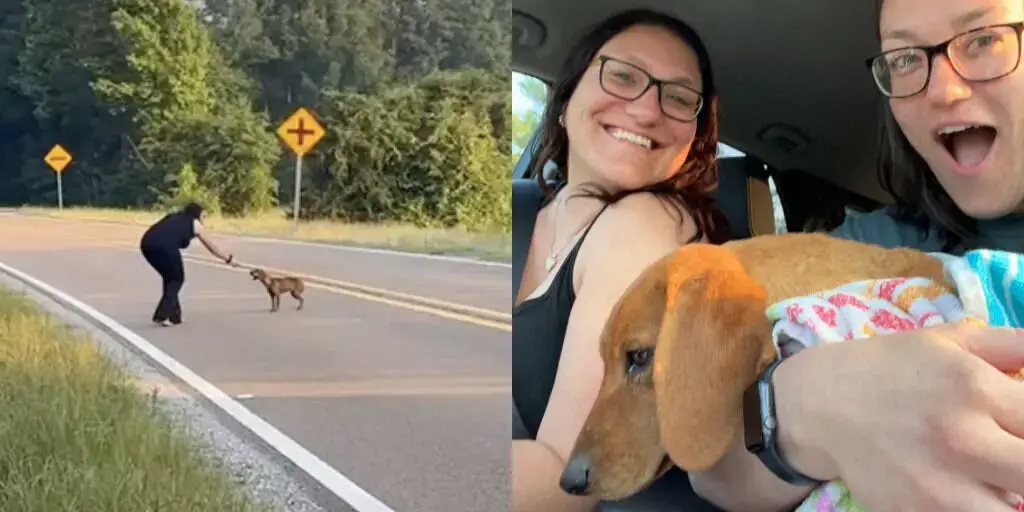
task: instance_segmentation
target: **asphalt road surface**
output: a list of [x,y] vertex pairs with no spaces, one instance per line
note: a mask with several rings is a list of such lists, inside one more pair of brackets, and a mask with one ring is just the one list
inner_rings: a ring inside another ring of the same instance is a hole
[[[134,331],[230,395],[254,395],[244,405],[397,511],[486,511],[507,509],[509,415],[511,395],[510,329],[493,322],[459,320],[422,308],[404,306],[401,300],[380,300],[313,285],[307,292],[305,309],[297,312],[290,296],[282,298],[280,312],[271,315],[266,292],[241,269],[187,259],[183,296],[184,324],[166,329],[148,322],[159,293],[159,280],[135,248],[141,227],[3,215],[0,219],[0,260],[72,295]],[[258,264],[503,312],[510,311],[509,267],[347,249],[213,235],[219,244],[246,264]],[[187,253],[201,256],[206,252],[195,241]]]

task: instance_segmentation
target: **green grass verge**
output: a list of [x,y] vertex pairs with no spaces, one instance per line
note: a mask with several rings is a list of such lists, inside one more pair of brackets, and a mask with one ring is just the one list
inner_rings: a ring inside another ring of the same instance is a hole
[[[458,229],[428,229],[399,224],[363,224],[345,223],[325,220],[300,222],[297,227],[281,210],[266,214],[248,217],[211,217],[206,223],[217,232],[369,247],[392,249],[417,253],[458,255],[498,261],[508,261],[511,257],[511,233],[479,233]],[[153,211],[82,207],[66,208],[62,211],[55,208],[26,207],[19,209],[23,214],[42,215],[59,218],[108,221],[147,225],[159,218],[164,213]]]
[[135,380],[104,357],[95,343],[47,315],[27,297],[0,286],[0,447],[0,510],[34,512],[86,511],[111,512],[175,511],[202,512],[241,512],[266,510],[204,456],[198,445],[138,390]]

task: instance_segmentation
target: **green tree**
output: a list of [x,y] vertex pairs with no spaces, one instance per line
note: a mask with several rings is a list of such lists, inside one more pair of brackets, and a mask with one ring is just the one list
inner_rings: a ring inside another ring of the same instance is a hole
[[214,193],[200,184],[196,172],[191,164],[186,163],[179,169],[175,175],[169,176],[168,183],[170,187],[165,191],[158,189],[153,192],[158,193],[157,206],[165,210],[175,210],[183,207],[190,202],[198,202],[211,214],[221,214],[220,200]]
[[53,173],[41,158],[56,142],[68,147],[75,161],[63,176],[66,203],[114,206],[172,206],[191,197],[228,213],[244,214],[278,207],[280,182],[285,185],[279,201],[290,201],[293,160],[273,133],[280,122],[300,105],[320,115],[329,133],[305,159],[303,216],[507,230],[507,179],[514,139],[526,130],[512,114],[509,78],[508,3],[503,0],[203,0],[0,0],[0,153],[6,158],[0,169],[0,202],[56,202]]
[[[267,118],[252,113],[246,78],[228,67],[192,8],[180,0],[113,0],[116,8],[112,14],[112,24],[126,46],[128,73],[96,79],[94,87],[99,97],[111,104],[131,105],[132,118],[139,131],[139,146],[144,157],[156,165],[142,179],[148,182],[161,182],[168,171],[202,162],[197,169],[200,184],[217,193],[226,212],[237,214],[272,207],[276,184],[272,178],[272,167],[280,155],[280,148],[270,134]],[[154,171],[165,175],[154,176]]]

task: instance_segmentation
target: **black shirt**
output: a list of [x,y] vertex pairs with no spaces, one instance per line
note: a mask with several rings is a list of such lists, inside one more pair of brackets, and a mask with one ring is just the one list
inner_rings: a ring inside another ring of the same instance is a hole
[[[541,295],[527,299],[513,308],[512,359],[513,403],[526,432],[513,433],[513,438],[535,439],[552,390],[565,338],[569,317],[576,298],[573,282],[573,273],[580,248],[593,224],[593,220],[559,268],[548,289]],[[630,498],[614,502],[602,502],[596,509],[600,512],[714,512],[719,510],[700,498],[693,491],[686,473],[678,468],[673,468],[647,488]]]
[[147,229],[141,240],[141,246],[148,246],[181,249],[186,249],[195,235],[195,218],[183,212],[176,212],[167,215]]

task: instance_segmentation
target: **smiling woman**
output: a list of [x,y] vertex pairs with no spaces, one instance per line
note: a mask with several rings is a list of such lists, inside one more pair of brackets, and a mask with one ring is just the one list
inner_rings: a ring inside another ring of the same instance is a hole
[[[550,92],[530,100],[532,106],[543,106],[543,114],[535,116],[537,135],[530,176],[536,177],[546,199],[538,212],[513,314],[513,394],[527,437],[512,441],[513,511],[587,509],[597,502],[578,463],[570,473],[561,473],[596,396],[603,368],[598,348],[601,327],[623,292],[647,266],[684,244],[698,240],[722,241],[726,227],[710,196],[718,180],[713,165],[719,153],[716,119],[717,96],[710,61],[701,39],[690,27],[676,19],[646,10],[631,10],[604,21],[577,43]],[[678,505],[689,503],[700,509],[684,478],[671,501]],[[518,84],[536,84],[521,77]]]
[[[531,138],[539,126],[549,90],[548,84],[534,76],[518,72],[513,72],[513,155],[518,158],[523,155]],[[724,158],[738,157],[745,156],[743,152],[727,144],[718,142],[718,156]]]

